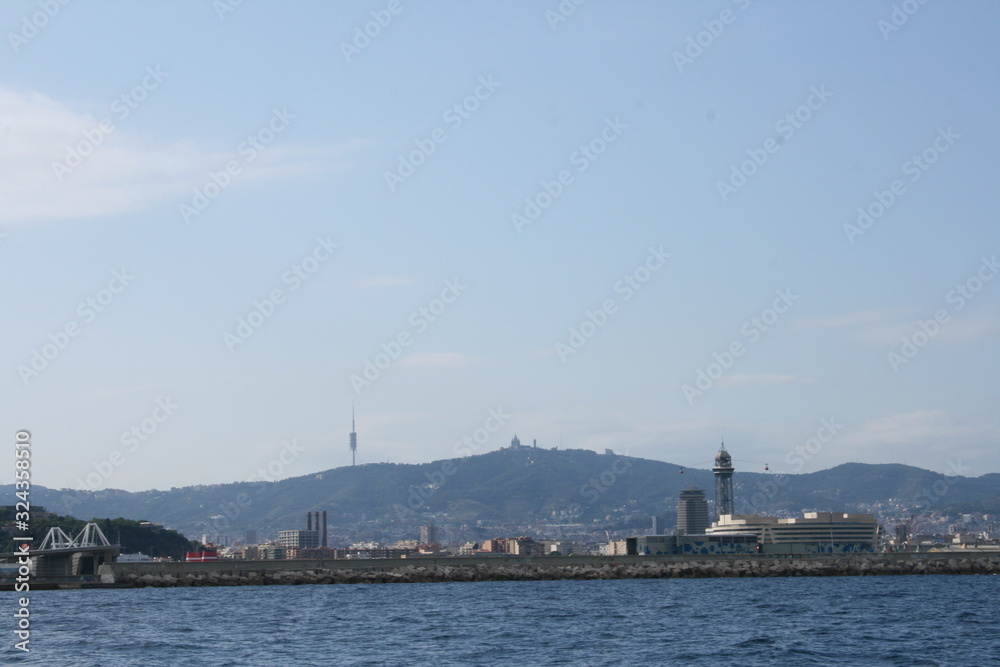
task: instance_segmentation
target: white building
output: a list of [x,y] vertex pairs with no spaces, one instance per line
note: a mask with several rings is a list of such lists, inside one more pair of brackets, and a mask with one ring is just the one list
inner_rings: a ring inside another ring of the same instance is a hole
[[320,541],[320,530],[280,530],[278,542],[282,547],[289,548],[315,548],[319,547]]
[[141,553],[137,553],[133,554],[120,554],[115,561],[118,563],[152,562],[152,558],[148,555]]
[[860,545],[871,549],[875,547],[878,531],[878,523],[873,514],[852,514],[829,512],[806,512],[802,518],[782,518],[753,515],[724,515],[708,529],[707,534],[756,534],[760,544],[779,544],[812,543],[839,545]]
[[584,545],[578,542],[563,540],[541,540],[544,554],[557,553],[564,555],[578,554],[583,555],[589,554],[590,550]]

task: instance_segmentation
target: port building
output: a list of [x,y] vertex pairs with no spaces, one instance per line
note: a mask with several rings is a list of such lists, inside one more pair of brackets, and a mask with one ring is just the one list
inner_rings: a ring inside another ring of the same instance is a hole
[[[780,555],[809,554],[838,554],[874,552],[877,544],[879,528],[875,515],[812,511],[796,518],[734,514],[733,473],[732,458],[723,444],[717,455],[713,470],[716,482],[715,521],[709,524],[707,501],[703,490],[693,487],[681,490],[677,507],[678,518],[676,535],[653,535],[628,538],[624,542],[624,552],[629,555],[698,555],[754,553]],[[609,553],[619,554],[619,547],[609,545]]]
[[[708,529],[707,534],[711,536],[738,535],[754,534],[763,552],[822,553],[850,553],[863,551],[868,552],[874,551],[878,536],[878,524],[873,514],[852,514],[832,512],[806,512],[802,518],[782,518],[753,515],[723,515]],[[799,549],[774,550],[768,545],[797,545]]]

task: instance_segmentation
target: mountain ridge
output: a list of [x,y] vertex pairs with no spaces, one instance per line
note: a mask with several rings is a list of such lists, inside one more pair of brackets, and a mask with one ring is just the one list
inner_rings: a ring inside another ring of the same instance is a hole
[[[80,491],[33,486],[32,501],[55,512],[85,519],[101,516],[122,516],[160,522],[188,535],[225,534],[235,538],[250,528],[269,535],[280,529],[299,527],[306,511],[327,510],[330,525],[415,526],[425,523],[520,525],[554,523],[625,526],[645,525],[651,515],[674,518],[679,490],[693,485],[704,489],[710,502],[715,493],[712,471],[686,468],[666,462],[585,450],[555,450],[521,447],[420,464],[375,463],[329,469],[272,482],[237,482],[134,492],[115,489]],[[995,502],[1000,493],[1000,473],[991,473],[978,477],[950,476],[902,464],[845,463],[819,472],[788,474],[736,471],[733,478],[736,514],[797,513],[801,510],[856,511],[862,506],[894,503],[905,511]]]

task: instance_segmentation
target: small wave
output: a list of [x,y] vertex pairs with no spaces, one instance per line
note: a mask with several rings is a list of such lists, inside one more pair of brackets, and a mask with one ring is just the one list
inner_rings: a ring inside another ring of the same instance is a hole
[[744,647],[766,645],[773,645],[777,643],[777,641],[770,637],[762,636],[760,637],[756,637],[744,640],[735,645],[738,647]]

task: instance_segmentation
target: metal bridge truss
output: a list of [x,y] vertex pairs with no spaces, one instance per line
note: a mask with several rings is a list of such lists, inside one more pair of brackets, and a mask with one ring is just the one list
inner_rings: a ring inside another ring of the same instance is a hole
[[85,526],[75,539],[70,538],[60,527],[51,527],[38,550],[69,550],[90,547],[108,547],[112,546],[96,523],[91,522]]

